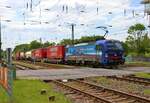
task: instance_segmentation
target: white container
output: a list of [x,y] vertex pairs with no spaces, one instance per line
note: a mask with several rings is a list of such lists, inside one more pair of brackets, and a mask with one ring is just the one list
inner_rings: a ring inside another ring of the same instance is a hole
[[29,51],[25,53],[26,58],[31,58],[31,53],[33,52]]

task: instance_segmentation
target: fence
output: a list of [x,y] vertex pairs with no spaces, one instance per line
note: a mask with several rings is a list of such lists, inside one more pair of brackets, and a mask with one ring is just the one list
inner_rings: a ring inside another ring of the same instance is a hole
[[146,57],[138,56],[140,57],[131,56],[127,56],[126,59],[127,62],[150,62],[150,57]]
[[8,69],[6,68],[0,68],[0,84],[6,89],[8,89]]

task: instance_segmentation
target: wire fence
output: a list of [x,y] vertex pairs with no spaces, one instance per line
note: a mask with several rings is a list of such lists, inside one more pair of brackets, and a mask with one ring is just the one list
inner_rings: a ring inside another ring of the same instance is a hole
[[128,56],[124,59],[126,59],[126,62],[150,62],[150,57],[137,56]]

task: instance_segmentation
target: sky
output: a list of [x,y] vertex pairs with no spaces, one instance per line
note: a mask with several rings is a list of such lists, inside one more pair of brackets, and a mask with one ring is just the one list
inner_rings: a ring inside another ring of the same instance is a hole
[[[71,39],[71,24],[75,24],[75,38],[80,38],[81,36],[104,35],[105,31],[101,29],[96,29],[96,27],[103,26],[108,28],[109,34],[105,37],[108,39],[114,39],[122,41],[125,41],[126,37],[128,36],[127,31],[130,26],[138,23],[142,23],[148,26],[148,19],[146,15],[144,15],[144,5],[140,4],[141,0],[112,0],[97,0],[0,0],[0,15],[2,22],[1,21],[2,27],[2,48],[5,49],[9,47],[13,48],[17,45],[25,43],[29,43],[34,40],[38,40],[42,39],[42,42],[48,41],[53,42],[58,42],[63,39]],[[9,19],[12,22],[8,22]]]

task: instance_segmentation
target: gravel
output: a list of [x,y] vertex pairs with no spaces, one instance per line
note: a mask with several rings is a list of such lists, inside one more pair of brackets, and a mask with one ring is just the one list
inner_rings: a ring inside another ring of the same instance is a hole
[[105,76],[118,75],[131,74],[136,73],[132,71],[118,70],[114,70],[106,69],[98,68],[94,69],[94,68],[83,67],[80,69],[58,69],[60,70],[56,69],[47,69],[41,70],[43,69],[39,70],[17,70],[17,78],[24,79],[36,79],[47,80],[62,79],[72,79],[81,78],[95,76]]

